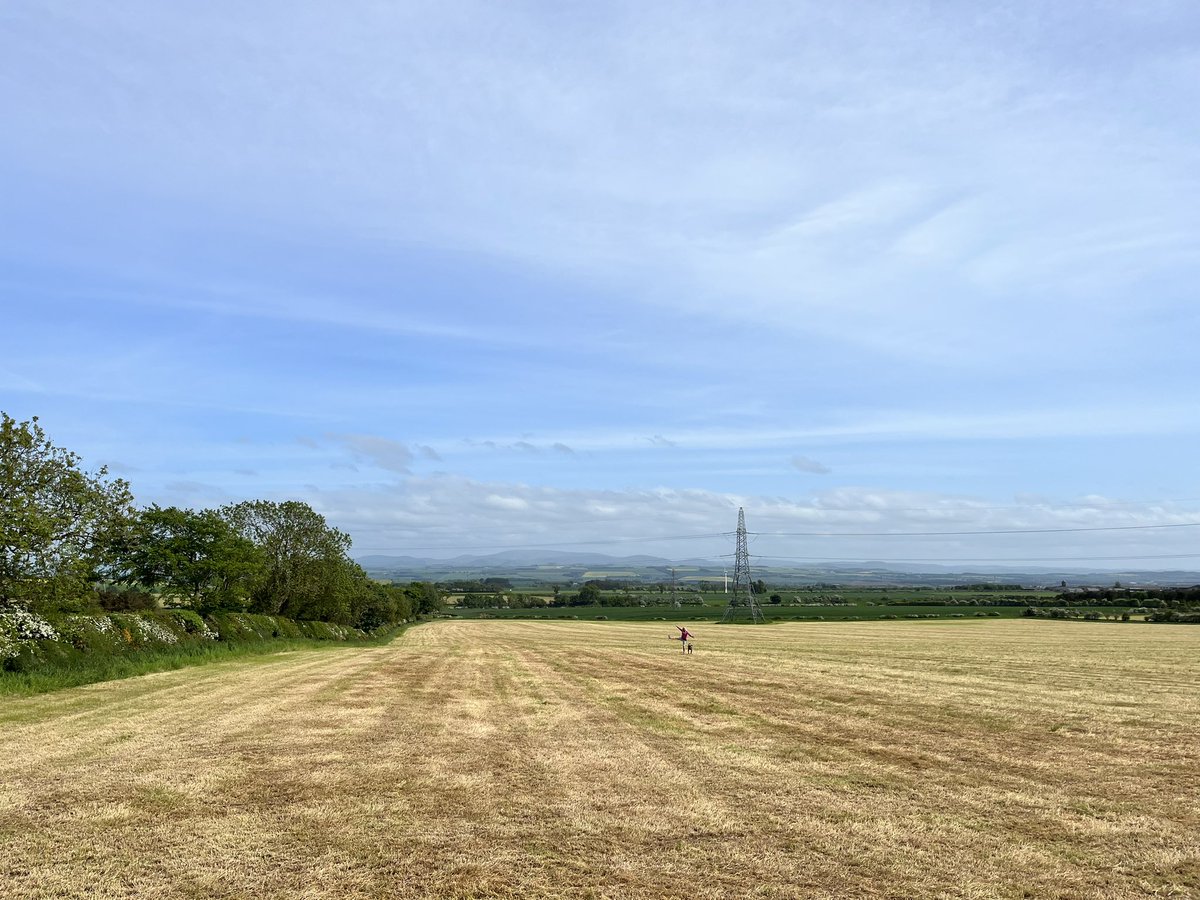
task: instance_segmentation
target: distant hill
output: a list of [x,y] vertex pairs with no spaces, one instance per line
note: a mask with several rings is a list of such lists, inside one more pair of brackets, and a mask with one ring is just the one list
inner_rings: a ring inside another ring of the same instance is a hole
[[429,564],[431,559],[406,556],[379,555],[374,554],[357,557],[356,560],[362,567],[368,571],[375,569],[410,566],[423,566]]
[[486,555],[461,555],[446,559],[419,558],[407,556],[395,556],[373,555],[361,557],[357,561],[365,568],[396,566],[423,565],[435,568],[451,568],[467,566],[491,567],[500,566],[580,565],[640,566],[670,566],[673,562],[664,558],[645,555],[618,557],[599,553],[580,551],[526,550],[508,550]]
[[[648,555],[617,556],[585,551],[522,549],[483,555],[466,554],[447,559],[381,554],[364,555],[357,560],[372,577],[401,581],[430,581],[505,577],[516,583],[573,583],[604,576],[605,570],[612,570],[614,578],[651,584],[671,580],[671,567],[687,570],[676,574],[683,580],[720,582],[732,568],[731,562],[703,559],[672,560]],[[773,561],[771,566],[757,565],[751,556],[752,576],[780,586],[812,584],[942,586],[972,583],[1002,583],[1058,587],[1064,580],[1071,586],[1110,586],[1118,580],[1125,586],[1200,585],[1200,572],[1185,570],[1151,571],[999,566],[978,567],[927,564],[915,565],[865,561],[858,563],[825,563]]]

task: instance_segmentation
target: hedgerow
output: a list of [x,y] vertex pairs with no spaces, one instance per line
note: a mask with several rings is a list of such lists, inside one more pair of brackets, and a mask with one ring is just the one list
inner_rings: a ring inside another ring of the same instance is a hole
[[284,617],[258,614],[220,612],[204,617],[190,609],[174,609],[145,612],[113,612],[97,615],[62,615],[53,622],[18,605],[0,609],[0,670],[27,672],[78,663],[84,660],[203,646],[218,643],[236,645],[285,640],[343,641],[371,639],[367,633],[350,627],[325,622],[295,621]]

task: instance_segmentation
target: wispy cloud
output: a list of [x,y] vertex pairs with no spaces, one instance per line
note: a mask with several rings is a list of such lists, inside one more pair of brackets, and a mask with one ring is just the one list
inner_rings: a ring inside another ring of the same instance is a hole
[[408,473],[414,457],[412,450],[405,444],[386,438],[370,435],[343,435],[338,438],[339,442],[354,453],[356,457],[363,459],[381,468],[398,473]]
[[[337,511],[364,534],[419,541],[393,518],[465,542],[473,532],[498,541],[517,514],[535,523],[522,538],[570,533],[570,504],[619,532],[623,518],[669,508],[662,529],[680,528],[744,497],[786,519],[802,471],[834,490],[958,490],[981,498],[1052,492],[1190,496],[1196,416],[1200,192],[1194,157],[1200,86],[1191,44],[1198,14],[1184,3],[996,7],[888,2],[870,10],[771,0],[760,5],[600,4],[547,14],[543,5],[410,6],[314,2],[298,17],[285,7],[193,9],[133,0],[114,6],[25,4],[0,35],[0,98],[9,137],[0,149],[0,256],[7,342],[0,379],[8,413],[46,416],[68,447],[135,467],[146,497],[204,502],[246,492],[345,496]],[[413,479],[432,463],[466,481]],[[169,492],[193,479],[214,492]],[[400,510],[375,509],[374,491]]]
[[[804,6],[773,5],[754,26],[740,11],[675,5],[637,11],[617,30],[614,14],[600,10],[594,32],[525,13],[518,29],[497,26],[514,13],[477,9],[470,25],[421,12],[425,27],[364,4],[346,21],[318,14],[321,29],[289,31],[303,68],[278,50],[260,21],[238,31],[255,53],[228,45],[226,17],[193,17],[186,26],[136,3],[127,21],[156,21],[156,46],[112,21],[112,55],[132,72],[160,72],[164,48],[206,47],[213,66],[205,79],[146,79],[116,102],[91,103],[86,89],[73,109],[76,131],[116,122],[104,150],[145,160],[142,178],[171,178],[173,158],[200,195],[225,182],[221,202],[311,224],[326,219],[392,241],[418,240],[617,279],[653,278],[644,299],[718,312],[736,295],[735,314],[794,329],[819,328],[851,337],[880,337],[857,328],[861,308],[901,326],[909,314],[947,319],[959,337],[971,339],[970,319],[954,299],[923,290],[923,269],[930,259],[954,259],[961,232],[920,226],[966,195],[972,204],[954,213],[966,233],[986,228],[971,250],[993,256],[975,270],[992,284],[1025,287],[1070,278],[1099,264],[1110,276],[1153,269],[1158,251],[1122,238],[1148,232],[1195,238],[1196,224],[1186,212],[1190,153],[1185,130],[1155,129],[1141,112],[1164,89],[1190,95],[1186,66],[1159,59],[1158,81],[1114,77],[1115,69],[1141,64],[1135,40],[1107,70],[1065,45],[1042,57],[1024,52],[1012,23],[894,4],[871,22],[832,15],[816,26]],[[210,291],[221,315],[274,315],[455,337],[446,322],[341,297],[283,295],[262,282],[227,280]],[[28,16],[8,55],[15,66],[56,27],[93,18],[80,9],[43,22]],[[211,152],[228,144],[227,96],[238,95],[237,117],[255,121],[260,137],[235,156]],[[196,131],[171,137],[163,98],[190,88]],[[50,126],[35,97],[13,105],[34,138]],[[1128,34],[1128,21],[1112,11],[1097,13],[1090,29]],[[357,51],[336,63],[311,50],[334,39]],[[361,73],[386,72],[373,95],[354,90]],[[541,49],[566,42],[574,49],[565,60]],[[354,140],[354,123],[372,122],[371,139]],[[1137,149],[1148,140],[1159,152],[1151,167]],[[1123,135],[1120,141],[1097,141],[1093,135],[1104,127]],[[806,60],[806,78],[791,77],[797,52]],[[465,48],[452,72],[444,55]],[[901,309],[887,297],[897,288],[906,295]],[[337,181],[311,177],[313,172],[338,172]],[[615,53],[625,62],[618,72],[607,65]],[[93,147],[89,168],[106,162]],[[922,65],[922,47],[939,65]]]
[[[653,447],[698,450],[777,447],[800,443],[848,443],[888,441],[1006,441],[1077,437],[1170,436],[1197,433],[1200,423],[1190,406],[1169,404],[1130,405],[1117,401],[1110,404],[1083,407],[1015,408],[986,411],[964,410],[930,412],[918,409],[863,412],[853,416],[841,413],[826,423],[792,427],[766,424],[739,428],[711,426],[680,431],[671,439],[657,434],[648,438],[639,433],[618,428],[571,432],[548,446],[599,452]],[[492,439],[467,441],[467,445],[496,450],[521,448],[518,441],[498,436]],[[797,455],[790,462],[796,467],[815,472],[822,464]]]
[[804,456],[796,455],[791,458],[790,462],[791,466],[799,471],[814,474],[829,474],[831,471],[829,467],[820,462]]

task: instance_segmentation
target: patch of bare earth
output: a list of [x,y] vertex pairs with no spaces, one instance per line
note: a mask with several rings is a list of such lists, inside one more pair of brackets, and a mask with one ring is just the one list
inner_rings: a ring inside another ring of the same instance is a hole
[[423,625],[389,647],[293,653],[109,683],[0,704],[0,897],[29,897],[948,897],[1200,897],[1200,628],[1042,622],[873,623],[701,628],[695,656],[683,656],[667,638],[671,625],[488,621]]

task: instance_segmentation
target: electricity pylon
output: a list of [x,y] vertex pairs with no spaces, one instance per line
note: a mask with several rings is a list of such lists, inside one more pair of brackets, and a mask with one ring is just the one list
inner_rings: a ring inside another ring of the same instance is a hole
[[754,594],[749,565],[749,557],[747,545],[747,536],[743,509],[739,508],[736,537],[735,566],[733,591],[721,622],[735,622],[744,611],[748,613],[752,622],[761,623],[765,621],[762,610]]

